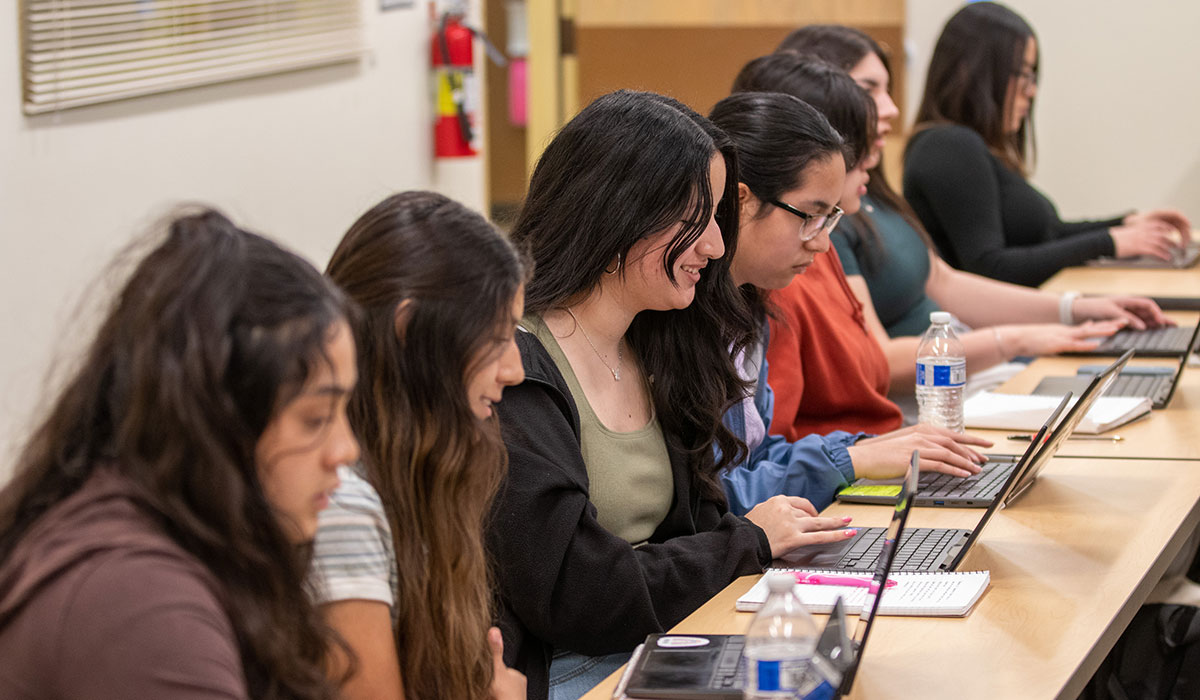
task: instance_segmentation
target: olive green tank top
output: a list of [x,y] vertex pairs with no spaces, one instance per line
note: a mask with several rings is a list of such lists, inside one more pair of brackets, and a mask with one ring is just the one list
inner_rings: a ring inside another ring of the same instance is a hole
[[553,334],[539,316],[528,315],[521,324],[540,340],[564,378],[578,409],[581,426],[581,452],[590,483],[589,498],[596,508],[599,523],[612,533],[635,545],[646,542],[666,516],[673,502],[674,487],[669,455],[659,422],[655,415],[643,428],[630,432],[616,432],[605,427],[594,412],[571,366]]

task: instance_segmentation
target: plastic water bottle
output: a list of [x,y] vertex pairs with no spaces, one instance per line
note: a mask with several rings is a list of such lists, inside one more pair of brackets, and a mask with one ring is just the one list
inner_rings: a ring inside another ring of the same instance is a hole
[[952,318],[951,313],[940,311],[930,313],[931,325],[924,335],[918,348],[916,364],[916,396],[919,422],[942,427],[957,432],[964,432],[963,396],[966,377],[965,350],[950,325]]
[[762,608],[753,618],[746,634],[744,652],[747,672],[744,696],[747,700],[775,700],[802,696],[809,681],[807,672],[815,649],[818,633],[813,619],[794,592],[795,578],[792,573],[773,573],[768,578],[769,595]]

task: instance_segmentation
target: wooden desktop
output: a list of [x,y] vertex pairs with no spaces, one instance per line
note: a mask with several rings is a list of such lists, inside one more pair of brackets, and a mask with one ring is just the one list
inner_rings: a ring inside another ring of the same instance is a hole
[[[992,585],[969,616],[963,619],[882,617],[878,620],[851,698],[1076,698],[1174,558],[1197,544],[1191,539],[1200,524],[1200,369],[1193,367],[1186,371],[1169,407],[1111,432],[1123,436],[1121,442],[1068,440],[1034,486],[1009,507],[997,513],[962,565],[963,570],[988,569]],[[1043,286],[1046,290],[1163,296],[1200,296],[1200,269],[1178,270],[1074,268],[1062,271]],[[751,615],[734,611],[734,603],[759,577],[741,577],[672,629],[684,633],[743,633]],[[1044,375],[1073,374],[1079,365],[1105,363],[1104,358],[1042,357],[997,390],[1027,394]],[[975,527],[982,509],[916,508],[909,517],[911,527]],[[885,526],[891,512],[887,507],[834,505],[825,514],[854,517],[854,525]],[[1028,444],[1004,438],[1012,431],[973,431],[997,442],[989,451],[1021,453]],[[585,700],[611,699],[620,671],[584,696]],[[1177,361],[1134,357],[1133,364],[1177,366]],[[1171,314],[1179,323],[1195,323],[1196,314]]]

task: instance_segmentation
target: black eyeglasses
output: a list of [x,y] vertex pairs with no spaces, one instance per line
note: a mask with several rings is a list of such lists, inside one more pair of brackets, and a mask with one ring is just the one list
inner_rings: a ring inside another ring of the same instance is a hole
[[844,214],[843,210],[835,205],[829,215],[815,215],[804,212],[786,203],[775,199],[768,202],[800,218],[803,222],[801,229],[800,241],[807,242],[815,238],[822,232],[829,233],[834,229]]

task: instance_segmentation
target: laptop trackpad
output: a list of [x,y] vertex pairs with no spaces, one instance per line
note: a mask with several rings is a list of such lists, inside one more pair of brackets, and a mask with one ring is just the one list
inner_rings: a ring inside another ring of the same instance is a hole
[[787,553],[778,558],[776,562],[784,562],[786,566],[799,567],[826,568],[836,568],[839,561],[862,534],[861,529],[858,534],[846,540],[816,545],[802,546]]

